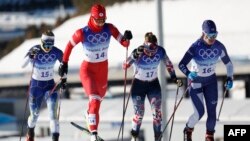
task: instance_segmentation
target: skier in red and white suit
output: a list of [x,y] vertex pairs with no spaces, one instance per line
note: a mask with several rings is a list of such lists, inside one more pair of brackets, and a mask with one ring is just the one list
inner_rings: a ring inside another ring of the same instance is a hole
[[63,58],[63,62],[59,68],[59,73],[62,77],[66,73],[67,75],[69,57],[74,46],[81,42],[83,46],[83,52],[84,59],[81,65],[80,72],[80,77],[85,91],[89,98],[89,103],[87,119],[88,119],[89,129],[92,134],[96,136],[99,120],[99,110],[101,102],[106,92],[107,87],[108,69],[108,50],[111,37],[112,36],[123,46],[127,48],[129,46],[132,35],[130,31],[126,30],[123,36],[119,31],[113,24],[109,23],[105,23],[106,17],[106,10],[102,5],[96,4],[91,7],[91,15],[87,26],[77,30],[72,37],[72,38],[68,43],[65,50]]

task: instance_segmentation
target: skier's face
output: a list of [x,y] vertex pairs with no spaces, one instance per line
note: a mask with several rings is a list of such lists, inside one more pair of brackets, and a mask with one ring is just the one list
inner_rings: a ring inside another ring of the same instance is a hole
[[54,45],[54,41],[48,41],[50,42],[46,41],[42,41],[42,47],[43,51],[47,53],[50,52]]
[[146,55],[151,57],[151,56],[155,55],[156,51],[157,53],[157,48],[158,48],[156,44],[150,43],[146,41],[145,40],[144,47],[144,52]]
[[99,19],[93,18],[94,24],[100,27],[102,27],[104,24],[106,19],[105,18],[101,18]]
[[205,42],[209,45],[213,45],[216,40],[217,34],[218,33],[212,33],[210,34],[204,33],[203,32],[204,36],[203,38]]

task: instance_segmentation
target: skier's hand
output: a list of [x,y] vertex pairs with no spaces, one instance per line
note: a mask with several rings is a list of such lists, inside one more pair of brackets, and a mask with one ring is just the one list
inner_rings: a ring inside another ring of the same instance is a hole
[[126,47],[127,49],[129,47],[130,43],[130,41],[125,39],[124,37],[122,40],[121,38],[121,42],[120,42],[122,46]]
[[31,48],[28,54],[29,54],[29,58],[32,59],[34,59],[37,54],[40,50],[40,49],[36,47],[32,47],[34,48]]
[[176,77],[171,80],[176,84],[177,84],[178,88],[179,87],[183,86],[183,83],[181,79],[177,79]]
[[65,77],[63,76],[67,75],[68,71],[68,63],[66,62],[62,62],[59,67],[58,72],[61,77]]
[[139,46],[133,53],[133,57],[136,59],[142,54],[144,50],[144,46]]
[[129,47],[130,44],[130,40],[133,38],[132,34],[130,30],[126,30],[124,33],[123,37],[121,41],[121,43],[124,47],[128,48],[126,47]]
[[128,69],[131,65],[125,62],[124,62],[122,67],[124,70]]
[[197,73],[195,72],[191,72],[188,74],[188,78],[192,81],[194,81],[197,77]]
[[130,30],[126,30],[124,33],[124,37],[126,40],[130,40],[134,37],[133,36]]
[[67,78],[63,78],[61,79],[60,88],[63,90],[65,90],[67,86]]
[[233,81],[232,77],[227,77],[225,85],[226,89],[229,90],[233,87]]

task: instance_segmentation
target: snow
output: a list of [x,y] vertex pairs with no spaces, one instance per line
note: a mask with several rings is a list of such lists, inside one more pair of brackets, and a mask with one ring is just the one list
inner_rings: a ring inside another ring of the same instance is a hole
[[[164,46],[170,58],[174,63],[178,63],[181,58],[190,45],[201,35],[201,24],[206,19],[212,19],[216,22],[219,34],[218,39],[224,43],[230,56],[248,56],[250,53],[250,42],[248,42],[248,38],[250,35],[250,22],[249,18],[246,18],[250,12],[248,6],[250,2],[247,0],[243,0],[239,1],[235,0],[181,0],[177,1],[163,1],[162,5],[163,11],[163,20]],[[123,33],[127,29],[132,31],[134,37],[131,41],[131,44],[129,49],[129,53],[143,42],[143,37],[146,32],[151,31],[157,35],[158,33],[157,29],[156,1],[134,1],[132,2],[127,2],[123,4],[117,4],[106,8],[107,12],[107,22],[112,23]],[[9,54],[0,60],[0,67],[1,65],[0,73],[10,73],[23,72],[29,70],[29,68],[25,69],[20,68],[23,62],[23,58],[27,51],[32,45],[40,43],[40,38],[27,40]],[[89,18],[89,14],[79,16],[69,20],[59,27],[54,30],[56,37],[55,45],[63,50],[74,32],[87,24]],[[125,58],[125,49],[116,41],[112,39],[109,50],[109,63],[110,67],[116,67],[120,65]],[[73,50],[69,61],[70,68],[78,68],[82,60],[83,51],[80,43]]]
[[[248,41],[250,36],[250,22],[249,15],[250,11],[249,7],[250,1],[246,0],[239,1],[235,0],[174,0],[168,1],[164,0],[162,5],[163,9],[163,20],[164,46],[170,58],[174,63],[178,63],[184,53],[188,48],[201,34],[201,24],[206,19],[212,19],[216,22],[219,33],[218,39],[224,43],[227,48],[229,55],[244,58],[249,58],[250,50],[250,42]],[[129,49],[129,53],[136,47],[141,44],[145,33],[151,31],[158,35],[157,26],[156,1],[134,1],[121,4],[116,4],[107,8],[107,22],[112,23],[123,33],[127,29],[131,30],[134,38],[131,41],[131,45]],[[226,100],[224,104],[221,116],[221,122],[218,121],[216,137],[223,137],[223,125],[233,123],[237,124],[244,123],[249,124],[249,111],[248,109],[250,100]],[[71,130],[73,126],[68,125],[67,117],[82,123],[82,115],[81,111],[87,107],[82,105],[88,102],[80,100],[77,103],[73,100],[67,102],[62,101],[61,121],[63,119],[61,131],[64,136],[59,140],[82,140],[82,136],[89,137],[84,134],[77,132],[77,130]],[[0,74],[7,73],[13,73],[30,71],[30,68],[22,69],[21,67],[24,61],[23,57],[32,45],[40,43],[40,38],[27,40],[9,54],[0,60]],[[78,29],[86,25],[89,18],[89,13],[69,20],[59,27],[54,30],[56,37],[55,45],[63,50],[73,33]],[[172,138],[182,140],[182,134],[183,126],[189,115],[186,111],[192,112],[190,100],[184,100],[181,105],[176,114],[176,120],[175,127]],[[116,41],[112,39],[109,50],[109,63],[110,67],[118,67],[125,58],[125,49]],[[119,112],[122,105],[115,106],[120,101],[109,100],[105,99],[102,105],[108,108],[102,107],[104,121],[116,116],[119,121],[121,118]],[[69,68],[78,68],[82,60],[82,48],[80,43],[73,50],[70,59]],[[203,135],[205,131],[205,122],[206,114],[197,126],[193,137],[197,140],[204,139]],[[148,109],[144,121],[143,128],[151,130],[145,130],[147,135],[152,135],[151,113]],[[47,111],[42,111],[40,119],[47,117]],[[111,125],[106,123],[105,127],[105,131],[111,131]],[[118,112],[109,112],[110,107],[115,107]],[[240,95],[244,94],[242,84],[238,86],[241,90]],[[38,141],[49,140],[49,138],[37,138]],[[0,139],[12,141],[17,140],[17,138]],[[126,127],[130,129],[130,120],[128,120]],[[240,96],[234,91],[232,97]],[[173,108],[168,106],[169,115]],[[45,120],[43,125],[48,125],[48,120]],[[168,102],[169,105],[173,105],[173,101]],[[79,110],[76,115],[71,113]],[[128,113],[125,115],[129,116],[132,115]],[[39,127],[42,120],[39,120]],[[71,133],[74,133],[70,136],[66,136]],[[129,110],[133,110],[130,106]],[[126,137],[129,132],[126,132]],[[80,109],[78,105],[80,103]]]

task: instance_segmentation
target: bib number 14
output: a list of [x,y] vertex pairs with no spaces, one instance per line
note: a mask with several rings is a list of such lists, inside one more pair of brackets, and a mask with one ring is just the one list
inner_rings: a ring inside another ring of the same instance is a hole
[[99,54],[96,54],[96,59],[104,58],[105,56],[105,52],[103,52]]

